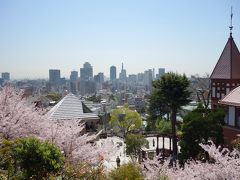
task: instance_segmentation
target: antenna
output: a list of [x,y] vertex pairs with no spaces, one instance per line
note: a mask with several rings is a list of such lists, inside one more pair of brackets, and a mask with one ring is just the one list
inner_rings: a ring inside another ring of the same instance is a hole
[[232,22],[233,14],[232,9],[232,5],[231,8],[231,17],[230,15],[231,19],[231,23],[229,27],[230,31],[230,35],[232,35],[232,28],[233,30]]

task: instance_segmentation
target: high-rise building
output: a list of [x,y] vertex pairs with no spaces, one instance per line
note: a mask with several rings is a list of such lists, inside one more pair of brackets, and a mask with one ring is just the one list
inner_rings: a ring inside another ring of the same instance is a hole
[[162,77],[165,73],[165,68],[159,68],[158,71],[158,78],[161,78],[161,75]]
[[110,79],[111,83],[112,81],[116,80],[116,67],[115,66],[111,66],[110,69]]
[[119,75],[119,79],[125,81],[127,77],[126,72],[126,71],[123,66],[123,62],[122,64],[122,68],[121,71]]
[[52,84],[60,84],[61,82],[60,70],[58,69],[50,69],[49,72],[49,83]]
[[2,79],[5,81],[9,81],[10,79],[10,73],[8,72],[3,72],[2,75]]
[[78,72],[76,71],[72,71],[70,77],[70,91],[74,94],[78,93],[77,92],[78,86]]
[[152,89],[153,74],[152,69],[150,69],[145,71],[144,72],[144,85],[145,85],[147,90],[151,91]]
[[2,86],[4,82],[3,78],[0,78],[0,86]]
[[137,81],[139,84],[143,84],[144,82],[144,73],[138,73],[137,76]]
[[70,80],[72,82],[76,82],[78,79],[78,72],[76,71],[71,71]]
[[131,75],[128,75],[128,81],[131,83],[137,83],[137,75],[133,74],[129,74]]
[[104,81],[104,73],[97,73],[99,74],[94,76],[94,80],[97,84],[98,83],[102,84]]
[[93,69],[90,63],[89,62],[85,62],[82,69],[81,67],[80,70],[80,79],[86,81],[93,80]]

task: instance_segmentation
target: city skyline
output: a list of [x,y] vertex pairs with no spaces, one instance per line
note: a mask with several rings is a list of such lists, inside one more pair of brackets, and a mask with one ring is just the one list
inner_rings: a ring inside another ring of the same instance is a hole
[[109,68],[113,65],[117,67],[117,75],[120,71],[122,61],[128,74],[136,74],[152,68],[156,69],[163,67],[168,71],[172,71],[189,75],[211,73],[229,36],[230,14],[230,7],[233,6],[233,36],[238,48],[240,43],[240,8],[240,2],[236,0],[224,1],[220,1],[214,0],[210,2],[206,0],[198,2],[190,0],[184,3],[176,1],[162,2],[164,1],[123,1],[119,2],[105,1],[73,1],[69,2],[61,1],[45,1],[24,1],[1,1],[0,4],[0,72],[11,72],[11,79],[36,78],[48,78],[48,69],[61,69],[61,76],[69,78],[71,71],[78,71],[85,62],[89,62],[93,67],[93,75],[103,72],[105,76],[109,77]]

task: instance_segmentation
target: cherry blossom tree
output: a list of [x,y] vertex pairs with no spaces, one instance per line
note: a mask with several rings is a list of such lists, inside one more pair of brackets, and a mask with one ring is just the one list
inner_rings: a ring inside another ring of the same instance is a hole
[[240,179],[240,152],[236,150],[231,151],[225,148],[221,149],[220,147],[217,148],[211,141],[209,145],[201,144],[200,145],[207,153],[208,151],[209,156],[214,159],[214,162],[208,162],[204,163],[199,161],[189,161],[182,167],[178,164],[174,167],[169,167],[169,160],[162,164],[158,160],[159,158],[157,157],[152,160],[147,160],[143,162],[142,169],[146,179],[152,180],[166,177],[170,179],[178,180],[185,179],[183,180],[198,179],[196,180],[209,179],[213,180],[226,179],[231,180]]
[[42,127],[42,123],[44,120],[42,115],[43,111],[39,111],[35,109],[34,105],[29,105],[25,97],[24,99],[23,92],[21,91],[15,91],[14,87],[9,86],[5,86],[5,87],[1,89],[0,94],[0,140],[5,139],[14,139],[20,137],[34,136],[39,136],[41,133]]
[[38,109],[34,105],[27,101],[27,99],[22,91],[18,91],[10,86],[4,86],[0,91],[0,142],[4,139],[12,140],[21,137],[29,137],[33,136],[38,138],[41,140],[47,140],[52,143],[57,145],[65,156],[67,161],[75,162],[80,161],[84,161],[95,162],[99,159],[97,158],[101,153],[101,156],[110,154],[108,152],[114,152],[114,147],[108,142],[104,142],[101,147],[96,145],[95,141],[99,134],[91,135],[83,133],[84,125],[81,121],[76,119],[68,120],[56,121],[50,120],[47,115],[46,110]]

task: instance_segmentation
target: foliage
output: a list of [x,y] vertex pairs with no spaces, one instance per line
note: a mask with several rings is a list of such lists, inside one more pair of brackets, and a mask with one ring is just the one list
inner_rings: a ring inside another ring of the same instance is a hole
[[71,162],[80,160],[85,161],[87,160],[96,161],[96,156],[101,153],[109,154],[106,152],[112,152],[112,148],[111,143],[107,143],[103,147],[99,148],[95,143],[89,143],[94,142],[98,135],[91,135],[83,133],[85,127],[80,120],[76,120],[74,119],[66,121],[53,121],[49,119],[49,115],[51,115],[51,109],[47,114],[45,109],[36,109],[33,104],[29,104],[26,98],[23,98],[23,92],[17,91],[13,88],[9,86],[4,86],[0,91],[0,142],[4,139],[13,140],[17,138],[24,137],[37,137],[41,140],[48,140],[49,142],[58,146],[64,154],[66,160]]
[[115,169],[110,172],[109,173],[109,180],[128,180],[126,179],[133,180],[142,180],[144,179],[142,175],[141,176],[141,171],[140,167],[136,164],[132,163],[127,163],[129,164],[124,164],[120,167]]
[[239,175],[240,168],[239,163],[240,165],[240,152],[236,150],[230,152],[228,149],[219,147],[217,148],[211,140],[208,144],[200,144],[201,148],[203,148],[215,162],[214,163],[210,162],[202,163],[204,162],[198,161],[190,160],[182,166],[177,162],[176,166],[173,167],[169,166],[170,160],[163,162],[165,163],[160,163],[157,157],[152,160],[148,159],[142,163],[142,170],[144,175],[146,179],[152,180],[156,180],[160,178],[160,179],[164,177],[167,179],[174,179],[183,180],[188,179],[195,180],[206,179],[217,180],[222,179],[233,180],[240,179],[240,173]]
[[148,145],[148,141],[140,134],[128,134],[125,139],[126,149],[126,153],[132,156],[137,157],[137,156],[140,152],[142,148],[143,147]]
[[210,79],[209,74],[206,74],[202,77],[201,77],[197,74],[193,76],[191,76],[191,83],[190,87],[193,96],[195,95],[196,96],[191,99],[197,98],[196,100],[201,103],[202,103],[205,109],[208,109],[209,107],[211,96],[210,97],[211,93]]
[[106,176],[103,169],[102,161],[99,161],[99,162],[95,167],[90,164],[91,163],[85,162],[81,162],[74,164],[66,163],[64,169],[63,176],[62,174],[63,179],[79,179],[96,180],[101,180],[106,179]]
[[189,103],[190,91],[188,90],[190,82],[189,81],[185,75],[181,75],[174,73],[170,72],[162,76],[161,79],[157,80],[153,82],[153,86],[156,90],[157,91],[156,96],[162,99],[167,105],[171,110],[171,121],[172,125],[173,145],[173,159],[175,160],[177,156],[177,148],[176,127],[176,121],[177,111],[183,106]]
[[13,142],[4,141],[3,147],[1,148],[1,152],[0,156],[2,156],[6,165],[8,170],[14,175],[20,175],[28,179],[32,177],[39,178],[47,177],[48,174],[52,173],[56,173],[60,172],[63,166],[64,162],[64,158],[59,149],[46,141],[42,143],[36,138],[22,138],[16,140]]
[[150,116],[148,119],[148,129],[152,131],[156,129],[156,122],[158,118],[162,119],[164,116],[165,115],[169,116],[170,110],[167,105],[167,103],[163,100],[162,96],[159,95],[159,90],[155,88],[152,93],[150,97],[149,102],[148,112]]
[[62,95],[58,93],[52,92],[48,94],[47,93],[46,97],[52,100],[53,101],[54,101],[58,102],[62,97]]
[[223,121],[225,114],[224,116],[224,112],[222,109],[218,109],[213,111],[205,109],[201,104],[197,107],[197,108],[184,117],[182,127],[182,134],[180,143],[181,149],[181,159],[185,160],[191,157],[192,158],[198,158],[199,153],[201,153],[201,147],[197,144],[206,142],[205,143],[209,140],[211,140],[218,145],[222,143],[223,143],[222,121]]
[[161,79],[157,80],[153,82],[153,86],[157,89],[157,93],[156,95],[161,98],[162,98],[163,101],[167,103],[167,104],[171,109],[174,108],[179,108],[189,103],[189,99],[190,93],[188,89],[190,83],[186,76],[185,75],[181,75],[174,73],[170,72],[162,76]]
[[88,101],[92,101],[98,103],[102,102],[101,101],[101,95],[97,96],[96,95],[95,93],[94,95],[87,98]]
[[123,107],[119,108],[113,110],[111,114],[110,124],[114,127],[117,128],[123,133],[124,137],[125,137],[127,133],[133,130],[136,130],[140,128],[142,124],[142,120],[138,112],[130,110],[127,105]]
[[14,171],[14,160],[12,152],[12,150],[14,143],[13,141],[4,140],[1,142],[0,153],[0,169],[2,169],[6,170],[6,173],[9,180],[10,176]]
[[237,138],[232,142],[232,146],[239,151],[240,151],[240,137]]
[[171,129],[171,122],[167,120],[163,119],[159,119],[156,124],[156,128],[159,133],[164,134],[170,134],[172,132]]

